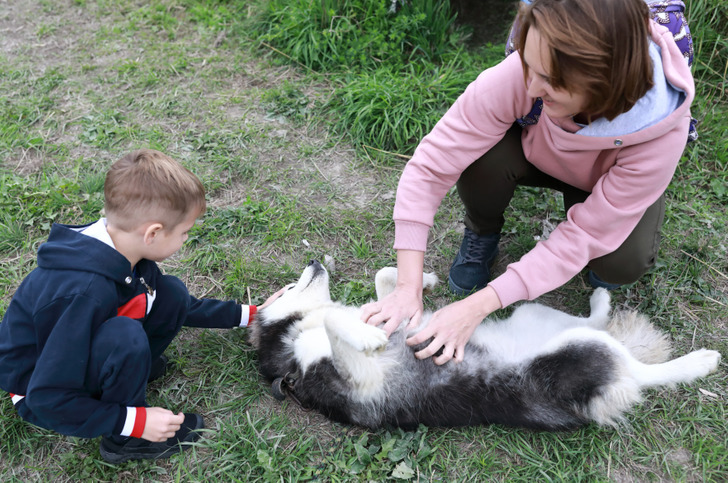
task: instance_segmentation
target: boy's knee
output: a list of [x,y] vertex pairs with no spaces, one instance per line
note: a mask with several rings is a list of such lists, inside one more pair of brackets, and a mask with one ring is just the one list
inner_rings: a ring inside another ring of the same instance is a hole
[[104,322],[95,333],[92,342],[88,368],[86,377],[85,388],[92,397],[107,401],[112,401],[122,404],[135,406],[143,404],[147,378],[151,367],[151,351],[147,334],[139,321],[123,316],[118,316]]
[[123,360],[130,359],[137,361],[149,358],[149,344],[147,335],[141,323],[128,317],[120,316],[108,320],[101,325],[95,334],[92,343],[92,358],[98,360],[111,358]]

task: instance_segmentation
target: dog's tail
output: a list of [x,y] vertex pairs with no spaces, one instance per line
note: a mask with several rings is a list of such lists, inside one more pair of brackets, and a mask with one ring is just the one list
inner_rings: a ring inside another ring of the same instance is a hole
[[654,327],[647,317],[635,311],[615,311],[607,327],[607,332],[627,347],[630,353],[641,362],[647,364],[655,364],[664,362],[668,360],[671,352],[671,344],[666,334]]

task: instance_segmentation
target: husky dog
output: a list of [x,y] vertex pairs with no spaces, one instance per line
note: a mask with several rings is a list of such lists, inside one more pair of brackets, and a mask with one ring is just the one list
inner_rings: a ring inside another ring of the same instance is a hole
[[[520,305],[507,320],[485,320],[475,331],[466,347],[464,361],[437,366],[430,358],[419,361],[404,340],[418,330],[406,331],[406,322],[388,338],[383,330],[360,321],[361,308],[346,306],[330,299],[328,272],[316,261],[309,263],[299,280],[274,302],[259,312],[250,331],[250,339],[258,354],[261,374],[272,383],[273,394],[281,400],[287,395],[309,409],[316,410],[333,420],[374,429],[384,426],[412,428],[420,424],[431,426],[458,426],[496,423],[540,430],[568,430],[590,422],[613,425],[624,419],[623,413],[640,400],[642,388],[690,382],[715,370],[720,360],[719,352],[703,349],[666,362],[670,347],[666,337],[652,326],[646,318],[634,312],[622,312],[610,318],[609,292],[598,288],[590,298],[591,315],[584,319],[533,302]],[[396,281],[396,269],[389,267],[378,271],[375,281],[378,299],[390,292]],[[431,288],[438,280],[432,273],[424,275],[424,287]],[[428,323],[431,313],[425,313],[420,328]]]

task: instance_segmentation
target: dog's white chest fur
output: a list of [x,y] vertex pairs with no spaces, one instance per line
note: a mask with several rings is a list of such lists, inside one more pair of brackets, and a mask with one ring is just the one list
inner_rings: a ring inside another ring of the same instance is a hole
[[388,340],[387,335],[382,329],[365,324],[359,320],[360,310],[339,305],[335,305],[323,311],[316,311],[291,328],[293,355],[302,369],[304,375],[307,368],[325,358],[332,358],[337,367],[341,368],[341,375],[347,379],[356,390],[352,393],[357,399],[364,401],[377,397],[383,387],[385,374],[391,367],[387,360],[373,357],[386,347]]

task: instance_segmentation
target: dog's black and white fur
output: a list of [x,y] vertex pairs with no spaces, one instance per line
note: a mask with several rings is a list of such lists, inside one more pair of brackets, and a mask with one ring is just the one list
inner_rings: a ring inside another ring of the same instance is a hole
[[[413,332],[405,333],[404,325],[388,338],[382,329],[360,322],[360,307],[350,307],[330,300],[328,272],[321,264],[312,261],[295,284],[270,305],[259,312],[250,331],[251,342],[258,351],[261,374],[273,383],[274,393],[282,399],[286,393],[306,408],[313,409],[336,421],[374,428],[390,425],[409,428],[422,424],[433,426],[455,426],[497,423],[543,430],[565,430],[591,422],[613,425],[623,419],[623,413],[640,400],[642,388],[688,382],[714,371],[720,360],[719,352],[701,349],[665,363],[670,349],[666,337],[636,312],[621,312],[610,317],[609,292],[598,288],[591,297],[591,314],[589,318],[576,317],[536,303],[522,304],[507,320],[486,320],[478,327],[466,347],[464,362],[435,365],[431,359],[418,360],[404,341]],[[397,269],[385,268],[375,276],[377,295],[380,299],[394,287]],[[433,274],[424,275],[424,287],[432,287],[438,280]],[[426,325],[431,314],[426,313],[421,324]]]

